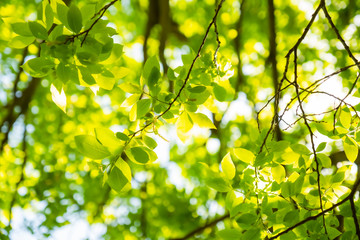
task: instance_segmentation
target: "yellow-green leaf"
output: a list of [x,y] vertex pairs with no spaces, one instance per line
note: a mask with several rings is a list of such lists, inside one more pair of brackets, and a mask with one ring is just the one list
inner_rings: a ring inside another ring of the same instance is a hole
[[186,112],[182,113],[184,114],[179,115],[181,116],[177,119],[176,125],[179,130],[185,133],[191,130],[193,126],[193,122],[188,113]]
[[196,124],[200,127],[203,128],[216,129],[215,125],[212,122],[205,114],[199,113],[195,113],[189,112],[189,114],[194,124]]
[[344,140],[343,141],[343,145],[345,154],[349,161],[354,162],[357,158],[358,152],[358,148],[357,144],[353,139],[346,136]]
[[317,157],[320,161],[323,167],[326,168],[330,168],[332,164],[331,159],[326,155],[322,153],[318,153],[317,156]]
[[110,187],[119,193],[122,192],[126,191],[131,189],[131,172],[130,168],[126,162],[120,158],[116,161],[115,167],[111,170],[111,171],[108,177],[107,181]]
[[255,155],[250,151],[246,149],[242,148],[235,148],[234,151],[235,156],[240,160],[244,162],[249,164],[253,163],[254,159],[255,159]]
[[111,155],[111,153],[104,146],[100,144],[94,136],[88,135],[77,135],[79,136],[75,136],[75,142],[77,146],[77,149],[84,155],[93,159],[102,159],[107,157]]
[[284,180],[285,176],[285,170],[283,166],[282,165],[278,165],[276,166],[271,168],[271,172],[273,177],[278,184],[279,184]]
[[126,100],[122,103],[120,107],[129,107],[133,105],[139,100],[140,94],[134,94],[130,96],[131,97],[126,98]]
[[63,89],[64,88],[61,88],[61,92],[58,91],[56,87],[52,84],[51,85],[50,90],[52,94],[52,99],[55,104],[65,113],[66,113],[66,101],[67,103],[66,95]]
[[351,124],[351,119],[352,117],[349,109],[348,108],[345,108],[341,109],[341,110],[339,118],[340,122],[344,128],[349,129]]
[[108,148],[109,151],[113,154],[120,154],[123,148],[123,144],[122,143],[115,135],[110,129],[105,128],[101,127],[97,127],[96,129],[95,127],[95,133],[96,137],[101,143],[103,145]]
[[221,164],[221,168],[223,172],[228,179],[233,179],[235,177],[235,173],[236,171],[235,166],[231,158],[230,153],[227,153],[223,159],[222,158]]

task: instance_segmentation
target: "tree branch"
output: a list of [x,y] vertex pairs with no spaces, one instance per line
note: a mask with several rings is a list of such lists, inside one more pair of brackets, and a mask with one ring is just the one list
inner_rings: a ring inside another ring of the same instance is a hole
[[140,129],[133,133],[129,135],[129,139],[125,145],[125,148],[137,134],[142,132],[143,131],[148,127],[151,125],[169,111],[178,99],[186,86],[190,78],[190,75],[194,66],[196,61],[197,61],[200,56],[201,51],[203,48],[205,44],[208,35],[212,26],[215,22],[218,14],[221,8],[223,3],[226,0],[221,0],[215,12],[215,14],[206,31],[202,41],[200,45],[196,55],[191,64],[186,76],[183,84],[179,90],[179,91],[175,97],[169,104],[169,105],[166,110],[165,110],[151,121],[150,121]]
[[279,110],[279,103],[281,96],[279,92],[278,74],[277,67],[277,63],[276,56],[277,54],[276,45],[277,47],[276,38],[275,13],[274,1],[272,0],[268,0],[268,6],[269,28],[269,43],[270,49],[269,54],[269,58],[272,68],[272,76],[273,86],[275,94],[274,115],[275,121],[274,125],[276,138],[279,142],[282,138],[282,133],[279,126],[278,114]]
[[331,207],[327,209],[322,211],[316,215],[312,216],[309,217],[299,222],[283,231],[273,236],[268,239],[271,240],[275,239],[300,226],[312,220],[316,220],[318,217],[322,216],[326,213],[330,211],[343,204],[354,197],[356,191],[360,184],[360,179],[358,179],[353,186],[351,191],[349,195],[341,201],[335,204]]
[[215,226],[217,223],[222,221],[230,217],[230,214],[225,214],[225,215],[214,220],[204,225],[199,227],[200,228],[195,229],[184,236],[185,237],[179,238],[173,238],[170,240],[184,240],[192,237],[202,232],[207,228],[209,228]]
[[237,56],[238,60],[237,69],[237,80],[235,84],[235,94],[237,94],[241,85],[244,83],[244,77],[242,69],[242,62],[241,58],[242,44],[242,38],[241,40],[242,33],[244,16],[244,12],[245,4],[246,0],[242,0],[240,7],[240,16],[238,21],[236,24],[236,28],[238,32],[238,33],[235,39],[234,40],[234,46]]
[[85,30],[77,34],[71,36],[66,39],[65,44],[69,41],[73,42],[75,38],[79,38],[80,36],[85,35],[81,42],[81,46],[83,45],[89,33],[97,22],[101,19],[107,10],[119,0],[113,0],[113,1],[107,4],[96,13],[93,17],[93,18],[98,15],[99,15],[87,30]]

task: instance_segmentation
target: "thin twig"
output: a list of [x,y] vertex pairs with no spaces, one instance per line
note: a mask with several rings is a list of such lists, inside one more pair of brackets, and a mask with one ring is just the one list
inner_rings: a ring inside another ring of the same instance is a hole
[[316,215],[312,216],[309,217],[297,223],[290,227],[279,233],[274,236],[270,237],[269,240],[272,240],[277,238],[283,235],[300,226],[312,220],[316,220],[318,217],[322,216],[328,212],[329,212],[348,201],[353,198],[360,184],[360,177],[355,183],[353,186],[351,191],[349,195],[341,201],[335,204],[331,207],[322,211]]
[[71,36],[66,39],[65,44],[70,41],[71,42],[73,42],[75,38],[79,38],[81,36],[85,34],[85,35],[81,42],[81,45],[82,47],[89,33],[97,22],[101,19],[107,10],[119,0],[113,0],[113,1],[109,3],[102,8],[96,13],[95,14],[92,18],[92,20],[95,16],[99,15],[87,30],[85,30],[77,34]]
[[153,124],[160,118],[169,111],[178,99],[186,86],[190,78],[190,75],[194,66],[196,61],[197,61],[200,56],[201,51],[205,44],[208,35],[212,26],[216,20],[223,3],[226,0],[221,0],[215,12],[215,14],[206,31],[201,44],[200,45],[196,55],[191,64],[183,84],[179,90],[178,94],[175,97],[169,104],[169,105],[166,110],[165,110],[160,114],[153,119],[153,121],[150,121],[141,128],[133,133],[129,135],[130,137],[128,141],[126,142],[125,146],[127,146],[135,136],[139,133],[143,131],[148,127]]

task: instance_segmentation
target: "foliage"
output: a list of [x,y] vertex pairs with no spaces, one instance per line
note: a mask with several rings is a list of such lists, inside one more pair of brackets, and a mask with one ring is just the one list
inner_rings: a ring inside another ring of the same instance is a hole
[[[80,1],[46,1],[5,1],[0,4],[0,22],[2,34],[0,38],[2,84],[0,91],[1,112],[0,199],[0,237],[6,239],[15,238],[19,214],[26,213],[22,224],[37,238],[49,237],[69,224],[75,224],[74,217],[85,220],[91,226],[99,225],[104,231],[97,233],[101,239],[186,239],[194,237],[202,239],[360,239],[358,217],[360,176],[357,172],[359,161],[359,90],[357,86],[360,66],[355,54],[358,50],[359,3],[351,0],[348,5],[341,1],[249,1],[245,0],[195,1]],[[33,213],[38,220],[26,220]],[[78,238],[93,237],[86,233]],[[312,15],[304,12],[311,9]]]

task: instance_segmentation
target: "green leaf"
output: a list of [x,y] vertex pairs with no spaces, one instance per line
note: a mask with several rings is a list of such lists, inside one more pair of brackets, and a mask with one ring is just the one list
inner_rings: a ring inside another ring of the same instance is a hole
[[248,230],[243,234],[242,239],[260,239],[260,229],[258,228],[252,227],[254,228],[252,228]]
[[110,187],[119,193],[125,191],[129,190],[131,187],[130,185],[131,181],[131,172],[130,168],[126,162],[120,158],[116,161],[115,167],[111,170],[111,171],[108,177],[107,181]]
[[233,162],[231,158],[230,153],[227,153],[223,159],[222,158],[221,164],[221,168],[226,177],[231,180],[232,179],[235,177],[235,172],[236,172],[234,163]]
[[152,138],[145,135],[143,135],[142,138],[145,144],[151,149],[155,149],[157,146],[157,142]]
[[123,141],[125,141],[129,140],[129,138],[126,134],[119,132],[117,132],[116,135],[117,138]]
[[295,210],[291,211],[287,213],[286,214],[283,219],[283,221],[284,225],[288,227],[293,225],[299,221],[299,214],[298,210]]
[[131,154],[136,163],[145,164],[149,162],[150,161],[150,157],[148,153],[145,149],[145,147],[134,147],[130,149]]
[[206,101],[209,97],[210,96],[210,92],[207,90],[203,91],[205,92],[199,93],[190,93],[189,97],[189,101],[190,101],[197,105],[200,105],[206,102]]
[[231,190],[232,189],[230,184],[227,179],[223,177],[218,173],[211,170],[208,170],[206,180],[205,178],[206,185],[207,185],[212,188],[219,192],[227,192]]
[[357,144],[353,139],[346,136],[344,140],[343,141],[343,145],[345,154],[349,161],[353,162],[357,159],[358,153],[358,148]]
[[82,16],[81,12],[78,7],[74,4],[72,4],[69,9],[67,13],[67,21],[70,28],[73,32],[78,33],[81,31],[82,27]]
[[352,116],[349,109],[348,108],[344,108],[342,109],[341,109],[339,117],[340,122],[344,128],[349,129],[351,124],[351,120]]
[[96,137],[89,135],[77,135],[79,136],[75,136],[75,142],[77,146],[77,149],[84,155],[90,158],[95,159],[102,159],[107,157],[111,155],[111,154],[107,149],[107,148],[102,145],[97,141]]
[[119,85],[119,87],[125,92],[133,94],[136,93],[141,93],[142,91],[141,87],[132,83],[125,82]]
[[103,145],[108,148],[108,149],[111,153],[116,155],[121,154],[122,151],[124,146],[122,142],[117,138],[113,132],[109,129],[101,127],[97,127],[96,129],[95,127],[95,135],[98,141]]
[[199,127],[204,128],[212,129],[216,129],[215,125],[212,122],[205,114],[199,113],[195,113],[189,112],[189,116],[190,116],[194,124],[197,124]]
[[82,82],[80,80],[81,85],[88,86],[95,85],[96,83],[95,79],[94,78],[88,69],[89,68],[87,68],[80,66],[79,65],[79,69],[81,74],[81,78]]
[[159,70],[160,72],[160,66],[158,58],[155,56],[151,56],[153,57],[148,58],[146,62],[145,63],[143,70],[142,77],[147,81],[144,83],[148,83],[149,79],[149,77],[152,71],[156,71],[152,69],[155,68]]
[[274,152],[281,152],[285,151],[289,146],[291,144],[287,141],[278,141],[276,142],[269,142],[269,144],[268,144],[270,149]]
[[137,119],[139,119],[146,115],[146,113],[148,113],[150,111],[151,107],[151,100],[149,99],[142,99],[137,102]]
[[326,168],[330,168],[332,165],[331,159],[326,155],[321,153],[319,153],[318,152],[317,157],[320,161],[323,167]]
[[236,222],[239,224],[249,225],[253,225],[256,221],[258,217],[254,214],[250,213],[243,213],[245,214],[241,214],[239,218],[236,219]]
[[189,92],[196,93],[201,93],[205,91],[206,89],[206,87],[204,86],[197,86],[193,87],[189,87],[188,90]]
[[52,9],[50,5],[51,4],[47,4],[45,8],[45,22],[48,30],[49,29],[52,27],[52,26],[54,18],[54,14]]
[[63,62],[60,62],[57,67],[56,70],[56,74],[59,79],[60,80],[64,83],[65,83],[69,80],[71,75],[71,71],[70,67],[66,66]]
[[9,42],[9,47],[17,49],[21,49],[26,47],[35,41],[35,37],[31,36],[33,37],[16,36]]
[[320,123],[316,123],[314,124],[316,129],[322,134],[326,136],[331,137],[334,135],[333,132],[333,125],[327,122],[322,122]]
[[300,144],[294,144],[289,147],[293,150],[293,151],[302,155],[309,155],[311,153],[309,149],[304,145]]
[[157,84],[161,76],[160,71],[157,67],[153,67],[149,75],[148,80],[148,84],[150,91],[153,91],[154,88]]
[[21,36],[30,37],[34,36],[33,35],[31,31],[30,32],[29,24],[25,22],[16,22],[11,24],[12,30],[17,34]]
[[250,151],[246,149],[242,148],[235,148],[234,151],[235,156],[240,160],[246,163],[251,164],[253,163],[255,159],[255,155]]
[[332,182],[335,183],[339,183],[343,182],[343,181],[345,178],[345,173],[341,171],[338,171],[333,177]]
[[55,65],[53,61],[47,58],[43,57],[37,57],[39,58],[34,58],[28,61],[23,65],[23,69],[27,72],[32,76],[34,77],[41,78],[47,76],[50,71],[55,67]]
[[225,240],[228,240],[241,239],[242,235],[242,231],[237,229],[224,229],[220,231],[217,234],[219,237]]
[[215,83],[213,87],[213,92],[216,99],[217,100],[221,102],[226,101],[227,95],[226,89],[223,87]]
[[129,107],[133,105],[139,100],[140,94],[134,94],[129,97],[127,98],[126,99],[120,106],[121,107]]
[[278,184],[283,183],[281,182],[285,179],[286,173],[284,167],[282,165],[278,165],[274,167],[271,167],[271,172],[273,177]]
[[68,27],[68,20],[67,22],[68,10],[69,10],[67,6],[63,4],[59,3],[57,3],[57,17],[60,21],[61,22],[67,27]]
[[47,31],[45,27],[40,24],[36,22],[28,22],[29,28],[33,35],[34,36],[37,38],[44,40],[46,40],[48,37]]
[[327,227],[327,230],[329,238],[332,240],[336,238],[342,234],[340,231],[333,227]]
[[324,150],[326,146],[327,143],[325,142],[321,142],[323,143],[320,143],[316,149],[316,152],[320,152]]

